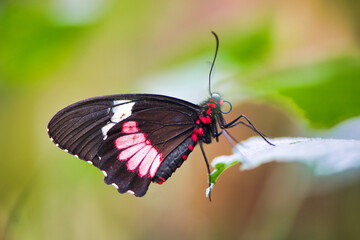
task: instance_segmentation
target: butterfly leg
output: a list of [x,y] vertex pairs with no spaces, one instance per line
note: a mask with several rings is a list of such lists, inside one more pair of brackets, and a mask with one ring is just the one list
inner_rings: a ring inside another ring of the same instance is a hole
[[[210,166],[206,156],[205,152],[203,148],[202,141],[199,141],[199,143],[204,159],[207,167],[208,175],[208,180],[209,188],[212,189],[210,188],[211,186],[211,179]],[[210,202],[211,200],[211,191],[210,191],[208,195],[209,199]]]
[[[229,142],[232,143],[230,142],[235,142],[237,145],[239,142],[239,141],[227,131],[225,129],[221,131],[217,134],[216,138],[217,137],[221,135],[224,135]],[[230,144],[233,146],[234,146],[234,144]]]
[[[220,125],[221,128],[224,129],[230,128],[235,126],[239,124],[242,124],[250,128],[257,133],[270,145],[275,146],[274,144],[273,144],[269,141],[266,138],[251,122],[245,115],[241,115],[229,123],[225,123]],[[239,120],[242,118],[243,118],[248,122],[246,123]]]

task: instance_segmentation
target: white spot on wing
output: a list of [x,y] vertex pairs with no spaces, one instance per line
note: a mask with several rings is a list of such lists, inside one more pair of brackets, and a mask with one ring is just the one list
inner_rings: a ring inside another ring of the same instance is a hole
[[114,183],[111,184],[117,189],[119,189],[118,185]]
[[58,147],[59,147],[59,144],[58,143],[54,144]]
[[127,192],[133,195],[135,194],[134,191],[130,190],[127,191]]
[[54,140],[51,136],[50,140],[53,142]]
[[107,173],[104,171],[101,172],[103,173],[105,177],[107,177]]
[[[117,106],[112,109],[112,110],[114,114],[111,119],[112,122],[116,122],[117,123],[130,116],[132,112],[132,109],[135,103],[136,102],[132,102],[124,100],[115,100],[113,105],[119,105]],[[120,105],[117,104],[122,104]]]
[[79,158],[79,156],[75,154],[74,156],[77,158]]
[[102,132],[105,140],[107,137],[106,135],[109,130],[117,123],[125,119],[131,115],[132,113],[132,109],[135,103],[127,100],[116,100],[112,102],[115,105],[119,105],[112,108],[113,115],[111,119],[111,122],[106,125],[102,128]]
[[86,161],[90,164],[92,165],[94,164],[90,161]]
[[114,123],[109,123],[103,127],[102,126],[102,130],[103,136],[105,136],[104,139],[105,141],[106,138],[105,137],[107,137],[107,135],[106,135],[109,130],[116,124]]

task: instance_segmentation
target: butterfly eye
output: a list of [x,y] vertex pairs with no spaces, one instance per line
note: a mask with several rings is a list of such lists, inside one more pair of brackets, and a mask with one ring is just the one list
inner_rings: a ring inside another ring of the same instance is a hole
[[221,98],[220,94],[216,93],[213,93],[211,97],[213,99],[218,103],[220,103],[222,99]]
[[[222,100],[221,98],[221,112],[224,114],[230,113],[232,109],[232,104],[228,101],[226,100]],[[227,104],[228,106],[226,107],[225,105]],[[228,109],[227,111],[225,110]]]

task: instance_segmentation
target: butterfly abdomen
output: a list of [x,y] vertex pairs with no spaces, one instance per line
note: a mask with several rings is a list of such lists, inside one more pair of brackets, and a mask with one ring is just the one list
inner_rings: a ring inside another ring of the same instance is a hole
[[155,177],[151,180],[154,182],[161,184],[167,180],[177,168],[179,168],[182,164],[187,158],[190,153],[191,153],[197,142],[193,141],[192,137],[189,137],[186,139],[178,146],[165,158],[160,166],[157,171]]

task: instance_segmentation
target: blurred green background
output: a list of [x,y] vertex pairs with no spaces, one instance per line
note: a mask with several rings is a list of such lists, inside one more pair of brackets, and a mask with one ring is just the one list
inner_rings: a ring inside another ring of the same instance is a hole
[[[2,0],[0,4],[0,145],[1,149],[0,172],[0,239],[247,239],[360,239],[358,223],[360,216],[360,179],[351,174],[322,178],[314,178],[305,167],[299,164],[268,164],[255,170],[240,172],[238,167],[233,167],[222,175],[212,193],[213,203],[204,197],[207,184],[207,172],[200,150],[196,149],[187,162],[163,185],[152,184],[146,196],[140,199],[128,194],[119,195],[114,188],[103,183],[103,175],[99,170],[58,149],[49,141],[46,131],[47,122],[60,109],[78,100],[99,95],[142,92],[166,94],[199,103],[207,97],[207,79],[216,43],[210,31],[215,31],[220,37],[220,48],[214,75],[213,90],[223,93],[225,98],[233,103],[234,110],[225,117],[229,120],[243,113],[263,132],[272,137],[287,136],[320,136],[360,139],[360,85],[359,22],[360,3],[352,0],[258,1],[243,0],[207,1],[160,1],[64,0],[37,1],[33,0]],[[209,158],[231,153],[231,146],[221,137],[219,142],[205,147]],[[240,126],[232,130],[233,135],[241,141],[255,134]]]

